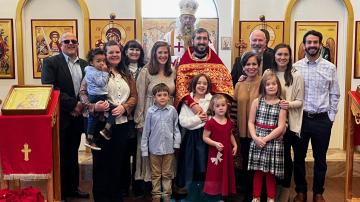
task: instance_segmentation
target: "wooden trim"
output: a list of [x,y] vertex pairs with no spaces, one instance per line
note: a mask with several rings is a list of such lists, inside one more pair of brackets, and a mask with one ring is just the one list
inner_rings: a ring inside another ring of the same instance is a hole
[[54,124],[52,128],[52,132],[53,138],[52,136],[53,152],[53,173],[52,171],[53,192],[55,201],[61,201],[61,187],[60,166],[60,121],[59,116],[60,118],[60,112],[59,108],[60,108],[59,104],[59,100],[55,110],[54,115],[53,115],[56,120],[55,121],[55,126]]
[[[83,43],[82,45],[84,50],[84,54],[86,54],[90,49],[90,47],[88,41],[90,41],[88,33],[90,32],[89,23],[89,10],[87,5],[85,1],[86,0],[77,0],[78,3],[81,9],[83,18],[84,33],[83,34]],[[79,36],[79,33],[78,34]]]
[[290,44],[291,29],[291,25],[292,13],[294,6],[296,2],[296,0],[290,0],[287,6],[287,7],[284,18],[285,19],[284,28],[284,32],[285,34],[284,39],[284,43],[289,44]]
[[347,116],[348,118],[348,112],[346,109],[350,107],[349,104],[349,97],[345,94],[351,90],[352,76],[352,72],[353,64],[352,66],[353,56],[353,52],[352,54],[353,49],[354,19],[354,13],[352,5],[350,1],[351,0],[344,0],[344,2],[345,6],[346,6],[348,19],[347,20],[347,42],[346,48],[347,46],[346,53],[346,58],[345,85],[345,90],[344,111],[344,124],[343,135],[344,133],[343,140],[343,148],[346,149],[347,145],[345,140],[347,135],[349,124],[346,119]]
[[233,3],[234,12],[233,13],[233,31],[232,42],[231,61],[231,65],[234,64],[236,58],[239,54],[239,49],[234,45],[240,41],[239,27],[240,17],[240,0],[234,0]]
[[[351,107],[350,108],[351,104],[350,102],[355,102],[354,98],[348,99],[348,108],[346,108],[347,113],[347,117],[345,119],[348,123],[347,133],[346,140],[346,144],[350,146],[346,149],[346,160],[345,181],[345,200],[350,200],[351,202],[352,196],[352,186],[353,166],[354,149],[353,142],[353,136],[354,130],[353,128],[355,124],[354,123],[354,117],[352,116]],[[350,92],[346,93],[346,97],[352,97]]]
[[15,70],[17,70],[17,74],[18,84],[20,85],[24,85],[24,64],[23,39],[23,26],[22,11],[27,1],[28,0],[19,0],[18,4],[17,4],[15,21],[16,33],[16,66]]
[[136,0],[135,3],[135,8],[136,22],[135,31],[136,35],[135,36],[138,42],[142,44],[143,43],[142,38],[142,25],[143,23],[142,18],[142,14],[141,10],[142,10],[141,4],[142,6],[141,0]]

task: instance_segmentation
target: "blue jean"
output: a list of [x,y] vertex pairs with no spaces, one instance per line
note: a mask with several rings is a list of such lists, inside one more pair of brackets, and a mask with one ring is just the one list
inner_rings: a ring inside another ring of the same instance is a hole
[[[87,130],[87,134],[90,135],[95,135],[96,129],[96,127],[99,123],[99,117],[92,113],[89,113],[88,123]],[[89,102],[91,103],[95,103],[99,101],[104,101],[107,99],[107,95],[88,95]],[[109,115],[106,121],[107,123],[114,124],[115,122],[115,118],[110,112]],[[110,105],[109,110],[111,113],[111,110],[115,108],[115,106],[111,104]]]

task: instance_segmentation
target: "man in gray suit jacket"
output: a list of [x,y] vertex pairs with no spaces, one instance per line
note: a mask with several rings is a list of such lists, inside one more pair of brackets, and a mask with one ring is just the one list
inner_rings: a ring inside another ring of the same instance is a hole
[[62,53],[44,60],[41,79],[42,84],[52,84],[56,90],[60,90],[60,161],[61,183],[61,189],[62,199],[69,197],[89,198],[89,194],[79,190],[79,175],[78,150],[80,143],[80,139],[84,129],[83,124],[84,124],[82,114],[82,105],[78,98],[78,95],[81,81],[84,75],[84,68],[87,64],[86,61],[78,57],[78,42],[76,37],[73,33],[65,32],[61,38],[61,49]]

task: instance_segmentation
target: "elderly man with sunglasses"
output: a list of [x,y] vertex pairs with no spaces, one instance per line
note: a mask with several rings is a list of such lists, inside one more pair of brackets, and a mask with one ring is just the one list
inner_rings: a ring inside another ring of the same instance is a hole
[[78,150],[80,143],[81,134],[83,133],[83,129],[82,106],[79,100],[78,95],[81,81],[84,75],[84,68],[88,63],[84,60],[79,58],[77,54],[79,45],[76,37],[73,33],[67,32],[61,36],[61,53],[55,56],[50,57],[45,60],[44,61],[41,80],[43,84],[53,84],[55,89],[60,90],[60,159],[61,181],[61,189],[62,199],[69,197],[88,198],[89,194],[79,190],[79,175]]

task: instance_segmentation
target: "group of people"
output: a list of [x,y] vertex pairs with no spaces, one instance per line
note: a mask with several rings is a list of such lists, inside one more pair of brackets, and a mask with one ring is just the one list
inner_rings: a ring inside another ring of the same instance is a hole
[[[123,46],[115,41],[109,40],[103,49],[91,49],[86,61],[78,57],[78,42],[75,35],[67,32],[62,35],[60,42],[61,54],[45,59],[41,79],[43,84],[53,84],[55,89],[60,90],[60,154],[62,198],[73,197],[89,198],[89,194],[79,189],[78,149],[82,132],[87,134],[87,146],[92,149],[93,165],[93,195],[95,202],[122,201],[122,197],[129,194],[130,184],[134,195],[143,195],[151,192],[153,201],[169,201],[174,192],[190,201],[224,201],[237,192],[245,195],[245,201],[289,201],[291,179],[294,174],[297,195],[293,200],[299,202],[307,200],[307,186],[305,168],[305,159],[310,139],[313,147],[313,155],[315,159],[313,189],[314,201],[325,201],[323,197],[326,168],[326,155],[330,139],[332,124],[335,118],[340,95],[335,66],[321,57],[322,34],[313,30],[304,34],[303,41],[306,57],[292,64],[292,51],[288,44],[278,44],[273,50],[267,46],[266,30],[254,30],[250,36],[250,45],[252,50],[237,58],[230,73],[216,53],[210,47],[209,34],[206,29],[200,28],[191,31],[189,48],[185,49],[177,62],[171,63],[172,45],[165,41],[158,41],[152,46],[150,60],[145,64],[143,47],[135,40],[130,40]],[[184,21],[196,21],[184,11]],[[185,4],[184,9],[194,9],[197,5]],[[294,164],[291,156],[291,146],[294,153]],[[183,38],[189,44],[188,34]],[[131,156],[135,165],[129,165]],[[281,189],[276,190],[276,185],[282,185]],[[267,182],[262,186],[263,178]]]
[[[264,197],[260,195],[262,175],[266,176],[267,197],[274,198],[278,201],[289,201],[290,186],[292,177],[294,173],[296,195],[294,199],[295,202],[307,201],[307,187],[305,167],[305,158],[307,153],[309,141],[311,140],[314,160],[313,201],[325,201],[323,196],[326,171],[326,155],[329,144],[332,126],[337,110],[340,94],[335,65],[321,57],[322,34],[314,30],[307,32],[303,37],[303,43],[306,57],[292,64],[292,52],[290,46],[286,44],[277,44],[273,50],[267,47],[266,30],[254,30],[250,36],[250,44],[252,51],[244,53],[242,57],[237,58],[232,70],[233,82],[235,86],[235,93],[236,107],[232,113],[237,115],[238,136],[241,150],[241,161],[239,175],[239,185],[245,193],[246,201],[259,201]],[[277,83],[277,101],[273,102],[263,94],[269,90],[273,89],[273,85],[262,82],[267,78],[276,77],[273,84]],[[280,191],[276,193],[275,188],[276,184],[282,187]],[[262,109],[272,114],[265,115],[261,114]],[[285,121],[281,115],[285,109],[286,113]],[[272,161],[265,161],[264,156],[269,157]],[[293,149],[294,161],[291,156],[291,148]],[[267,63],[266,57],[271,59],[271,63]],[[255,148],[262,148],[260,154]],[[277,130],[286,123],[282,130]],[[258,169],[265,173],[259,174]],[[279,111],[279,116],[274,112]],[[273,139],[269,144],[268,139]],[[274,104],[277,103],[279,109]],[[251,170],[256,170],[254,174]]]
[[[61,38],[61,54],[49,58],[44,61],[44,69],[42,73],[42,84],[53,84],[55,89],[60,90],[60,153],[62,198],[73,197],[89,197],[88,193],[82,192],[79,188],[79,169],[77,152],[80,142],[80,136],[84,130],[87,134],[87,145],[93,149],[93,196],[95,201],[120,201],[124,193],[129,192],[129,185],[132,180],[132,188],[139,192],[143,191],[147,181],[152,181],[152,193],[154,201],[158,201],[164,196],[164,201],[169,201],[172,190],[172,180],[176,174],[175,165],[175,151],[180,148],[181,136],[178,124],[178,112],[173,104],[175,102],[179,108],[183,102],[197,110],[202,123],[209,119],[205,109],[201,108],[196,102],[200,99],[204,99],[207,93],[205,104],[209,106],[211,96],[210,92],[224,93],[229,95],[214,99],[212,106],[214,117],[217,117],[217,104],[219,99],[225,109],[220,110],[220,120],[226,123],[227,138],[235,148],[228,150],[226,142],[218,142],[218,146],[223,145],[221,150],[230,151],[217,163],[231,161],[231,153],[236,154],[236,143],[231,135],[231,123],[226,117],[227,101],[232,93],[231,77],[228,71],[216,54],[208,47],[209,33],[201,28],[194,32],[193,40],[195,45],[187,54],[187,59],[176,69],[171,65],[170,47],[167,42],[161,41],[156,42],[152,49],[150,61],[145,65],[143,60],[144,54],[142,47],[137,41],[133,40],[127,42],[124,47],[113,40],[106,43],[104,50],[94,49],[89,51],[87,61],[79,58],[77,54],[79,44],[74,33],[64,33]],[[188,89],[189,84],[185,77],[179,76],[180,72],[190,80],[195,76],[196,71],[190,71],[199,67],[194,63],[200,63],[205,74],[198,78],[199,82],[206,82],[198,87],[198,82],[194,83],[192,92],[198,95],[192,98]],[[227,186],[223,189],[210,183],[208,193],[228,195],[228,190]],[[136,172],[130,172],[130,154],[136,159]],[[213,145],[216,138],[211,136],[212,128],[208,128],[207,144]],[[205,173],[207,153],[203,149],[202,154],[203,161],[201,173]],[[224,80],[214,84],[209,78],[214,79],[218,76],[217,72],[224,74]],[[230,174],[232,169],[230,162],[225,168]],[[186,114],[184,119],[193,118],[193,114]],[[180,97],[175,97],[175,91],[181,92]],[[225,180],[225,177],[216,177],[217,180]],[[203,140],[200,132],[197,140]],[[130,179],[130,173],[134,174],[134,179]],[[231,177],[233,185],[235,179]],[[234,192],[233,186],[230,192]]]

